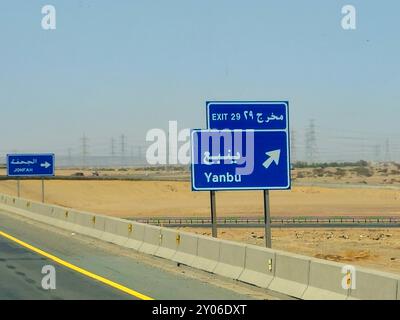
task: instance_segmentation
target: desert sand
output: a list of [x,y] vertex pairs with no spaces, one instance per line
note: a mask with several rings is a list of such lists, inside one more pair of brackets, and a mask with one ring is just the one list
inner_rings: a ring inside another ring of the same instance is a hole
[[[185,181],[73,181],[51,180],[45,182],[46,196],[46,202],[77,209],[121,217],[134,217],[165,216],[177,217],[182,216],[209,216],[209,192],[191,192],[190,183]],[[339,215],[400,215],[400,189],[372,189],[361,186],[356,188],[344,187],[295,186],[290,191],[271,191],[271,211],[274,216]],[[217,192],[217,212],[219,216],[257,216],[263,213],[262,191],[250,191],[246,192],[236,191],[234,192]],[[41,197],[41,185],[39,180],[21,181],[21,197],[39,201]],[[16,181],[0,181],[0,193],[16,195]]]

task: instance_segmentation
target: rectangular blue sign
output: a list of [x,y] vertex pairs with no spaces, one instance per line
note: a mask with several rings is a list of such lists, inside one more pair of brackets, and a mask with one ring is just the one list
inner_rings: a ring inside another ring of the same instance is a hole
[[7,157],[7,175],[11,177],[30,177],[28,176],[37,177],[54,176],[55,168],[55,158],[54,154],[8,154]]
[[290,182],[289,139],[287,131],[283,130],[274,131],[262,130],[198,130],[192,130],[191,136],[192,170],[192,189],[196,191],[225,190],[262,190],[269,189],[273,190],[284,189],[290,189]]
[[266,101],[240,102],[214,102],[210,101],[206,103],[207,124],[207,128],[220,130],[227,129],[244,129],[267,130],[288,130],[288,102],[270,102]]

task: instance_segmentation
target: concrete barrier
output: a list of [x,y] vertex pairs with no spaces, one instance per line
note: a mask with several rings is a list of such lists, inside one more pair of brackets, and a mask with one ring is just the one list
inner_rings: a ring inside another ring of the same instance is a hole
[[57,221],[53,214],[53,208],[44,204],[40,203],[39,203],[34,202],[26,204],[29,206],[29,211],[32,212],[36,215],[34,219],[39,221],[43,223],[49,224],[53,226],[57,226]]
[[[128,240],[128,221],[115,218],[106,218],[104,221],[104,232],[101,237],[101,240],[109,242],[116,244],[120,244],[123,242],[127,242]],[[124,233],[122,231],[123,226],[120,225],[122,224],[125,226],[126,230],[126,238],[124,239],[120,236],[118,232]]]
[[397,284],[397,300],[400,300],[400,279]]
[[191,266],[208,272],[214,272],[219,260],[220,246],[221,241],[214,238],[198,236],[198,244],[197,255],[193,262]]
[[311,259],[310,270],[309,283],[305,292],[301,298],[305,300],[344,300],[348,298],[349,292],[348,288],[343,290],[342,281],[346,274],[342,273],[343,264],[317,259]]
[[270,284],[274,276],[275,270],[275,253],[273,250],[253,245],[246,245],[246,251],[245,266],[243,271],[237,280],[251,284],[255,285],[262,288],[267,288]]
[[6,201],[0,205],[1,208],[6,211],[12,213],[17,214],[26,218],[27,218],[39,221],[45,220],[46,217],[42,215],[37,214],[31,211],[28,211],[30,206],[30,202],[25,202],[19,201],[16,199],[9,199],[9,201]]
[[220,275],[233,279],[237,280],[243,271],[244,270],[245,262],[246,245],[229,241],[220,240],[219,260],[213,272]]
[[98,219],[96,215],[84,212],[76,211],[74,211],[73,223],[77,226],[73,229],[74,232],[86,235],[95,238],[100,239],[103,233],[103,231],[99,230],[95,227],[96,220]]
[[179,232],[179,242],[177,247],[177,251],[171,259],[176,262],[189,266],[193,266],[193,263],[197,255],[198,243],[198,237],[196,234],[192,234],[184,232]]
[[144,239],[142,244],[139,248],[138,250],[143,253],[154,255],[160,245],[161,237],[161,228],[156,226],[148,225],[145,226],[144,235]]
[[35,213],[49,217],[53,218],[52,213],[52,207],[41,203],[33,202],[30,205],[29,210]]
[[276,251],[275,272],[275,276],[268,288],[268,289],[282,293],[293,297],[300,298],[302,297],[309,283],[310,258],[294,254],[287,253],[280,251]]
[[16,198],[12,200],[13,207],[20,209],[26,210],[30,211],[29,210],[27,206],[28,200],[27,200],[20,198]]
[[104,216],[100,215],[96,215],[94,221],[94,226],[95,238],[102,239],[105,231],[105,223],[108,218]]
[[130,231],[129,232],[128,239],[124,246],[132,249],[137,250],[142,246],[144,238],[145,229],[146,225],[144,224],[134,222],[130,222],[131,227],[132,226]]
[[162,228],[160,237],[161,237],[160,241],[160,245],[156,251],[155,254],[156,256],[167,259],[171,259],[175,254],[177,250],[179,242],[180,242],[180,235],[178,231],[164,228]]
[[372,270],[368,270],[360,267],[355,267],[355,275],[356,276],[352,275],[352,281],[356,289],[350,288],[350,294],[349,299],[374,300],[394,300],[398,299],[397,293],[398,291],[398,285],[400,278],[400,276],[395,275],[383,272],[376,271]]
[[116,226],[116,234],[114,238],[112,240],[113,243],[121,246],[125,246],[129,239],[129,236],[131,232],[131,228],[132,224],[127,220],[112,218],[115,222]]
[[70,231],[80,233],[107,241],[145,253],[172,260],[183,264],[272,290],[287,295],[303,299],[400,299],[400,276],[388,273],[370,270],[356,266],[354,275],[350,273],[350,289],[342,289],[342,283],[347,274],[341,272],[344,264],[311,258],[256,246],[248,245],[152,226],[115,218],[83,212],[4,195],[0,195],[0,207],[7,211]]
[[72,210],[65,208],[57,207],[53,207],[52,214],[55,219],[55,226],[72,232],[75,227],[73,221],[71,217],[73,215],[69,212]]
[[11,198],[11,197],[7,195],[3,195],[3,193],[0,197],[1,204],[11,206],[10,204]]
[[58,227],[62,227],[61,222],[57,220],[54,216],[54,208],[45,205],[41,203],[34,202],[29,200],[15,198],[13,197],[3,197],[4,210],[15,213],[21,216],[37,221]]

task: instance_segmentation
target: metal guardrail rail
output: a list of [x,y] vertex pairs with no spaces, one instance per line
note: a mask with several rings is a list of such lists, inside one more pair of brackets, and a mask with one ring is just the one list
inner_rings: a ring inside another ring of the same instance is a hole
[[[307,216],[303,217],[271,217],[271,223],[272,227],[284,228],[295,227],[350,227],[357,228],[364,227],[400,227],[400,216],[331,216],[327,217],[321,216]],[[151,217],[147,218],[129,218],[134,221],[155,225],[160,225],[170,227],[207,227],[211,226],[211,219],[206,217]],[[261,217],[221,217],[216,220],[219,227],[236,227],[240,228],[249,227],[264,227],[264,219]]]

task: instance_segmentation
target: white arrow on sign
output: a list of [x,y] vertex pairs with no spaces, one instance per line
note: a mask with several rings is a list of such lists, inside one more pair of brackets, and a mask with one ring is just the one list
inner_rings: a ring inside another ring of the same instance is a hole
[[277,166],[279,163],[281,150],[279,148],[278,150],[274,150],[272,151],[266,152],[266,154],[268,157],[268,158],[263,164],[263,165],[267,170],[274,161]]
[[46,161],[45,163],[41,163],[40,166],[46,168],[46,169],[50,167],[52,165]]

